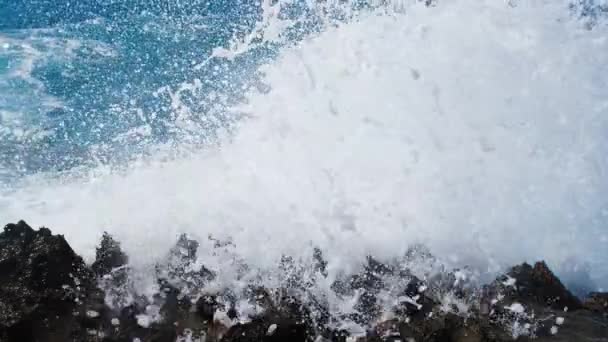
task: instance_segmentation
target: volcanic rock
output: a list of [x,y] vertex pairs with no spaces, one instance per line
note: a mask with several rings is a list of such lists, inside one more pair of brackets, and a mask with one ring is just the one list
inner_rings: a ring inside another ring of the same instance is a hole
[[0,341],[66,341],[87,335],[87,326],[97,318],[86,314],[85,303],[99,299],[95,294],[94,278],[92,271],[88,269],[81,257],[75,254],[62,235],[52,235],[50,230],[43,228],[36,231],[21,220],[16,224],[8,224],[0,236],[0,298]]
[[[97,250],[95,262],[89,268],[60,235],[53,235],[46,227],[36,231],[22,221],[6,226],[0,236],[0,341],[81,342],[163,342],[203,340],[207,342],[266,342],[283,341],[368,342],[425,341],[434,342],[581,341],[608,342],[608,294],[592,292],[583,303],[568,290],[543,262],[516,266],[490,284],[481,288],[466,280],[467,270],[444,271],[419,278],[411,273],[412,260],[383,263],[369,256],[360,273],[337,279],[331,287],[335,296],[354,300],[355,313],[331,315],[328,298],[310,291],[316,281],[327,281],[327,264],[318,248],[313,251],[313,264],[310,268],[286,256],[280,261],[281,285],[273,289],[251,284],[239,290],[228,288],[205,293],[205,286],[216,278],[218,271],[208,269],[197,261],[198,243],[182,235],[166,259],[155,267],[159,292],[151,298],[139,295],[132,280],[127,257],[109,234],[104,234]],[[337,322],[349,322],[360,327],[356,338]],[[256,313],[242,313],[237,305],[244,304],[256,308]],[[387,299],[395,304],[386,306]]]

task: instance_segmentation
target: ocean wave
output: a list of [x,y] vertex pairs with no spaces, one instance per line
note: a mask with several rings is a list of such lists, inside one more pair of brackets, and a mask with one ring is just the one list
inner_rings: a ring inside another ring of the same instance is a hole
[[[606,29],[596,17],[593,25],[578,19],[566,2],[541,1],[530,3],[458,0],[366,6],[333,2],[299,4],[287,1],[265,1],[238,21],[229,15],[164,16],[153,11],[114,21],[112,16],[65,24],[64,30],[113,53],[99,53],[100,63],[90,60],[95,51],[81,53],[70,69],[78,83],[59,78],[44,80],[47,93],[64,92],[63,106],[71,109],[55,125],[53,139],[4,154],[8,169],[11,157],[23,158],[25,172],[7,182],[5,194],[0,195],[0,215],[9,221],[24,218],[37,225],[48,225],[65,235],[78,252],[91,258],[98,236],[106,229],[118,237],[142,275],[182,232],[204,241],[209,235],[234,243],[237,255],[259,270],[274,270],[276,260],[287,254],[297,259],[316,245],[324,252],[332,273],[357,268],[368,254],[388,259],[404,253],[412,244],[423,243],[448,264],[470,266],[489,277],[522,260],[546,259],[559,273],[567,262],[589,266],[594,286],[607,286],[606,233],[606,146],[608,82]],[[208,261],[223,263],[212,255],[200,255]]]

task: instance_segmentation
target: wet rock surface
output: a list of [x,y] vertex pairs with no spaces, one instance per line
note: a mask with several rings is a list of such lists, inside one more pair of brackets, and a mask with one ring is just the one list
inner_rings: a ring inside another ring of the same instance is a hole
[[[402,259],[387,263],[369,257],[359,273],[333,280],[330,287],[333,295],[339,298],[352,298],[353,311],[343,313],[332,311],[327,296],[311,290],[316,282],[327,282],[327,265],[320,250],[312,251],[312,266],[308,267],[287,257],[280,261],[281,285],[273,289],[255,285],[219,289],[211,285],[221,274],[202,265],[197,259],[199,244],[185,235],[180,237],[164,262],[155,267],[158,292],[152,296],[137,295],[128,264],[128,258],[110,235],[104,234],[97,250],[95,262],[89,266],[72,250],[64,238],[45,228],[34,230],[24,222],[7,225],[0,235],[0,341],[93,341],[116,342],[129,341],[203,341],[208,342],[299,341],[365,342],[396,341],[498,342],[506,341],[608,341],[608,293],[591,293],[582,301],[571,293],[543,262],[515,266],[490,284],[478,286],[471,282],[468,270],[445,270],[428,275],[415,271],[416,265],[436,262],[425,250],[412,250]],[[217,248],[231,243],[215,241]],[[239,261],[243,272],[247,272],[247,265]]]
[[501,277],[494,285],[502,290],[504,295],[512,300],[520,300],[542,306],[550,307],[558,310],[566,308],[570,310],[577,310],[582,308],[582,303],[579,299],[569,292],[557,277],[553,273],[544,262],[538,262],[532,266],[526,263],[512,268],[505,276]]
[[596,312],[605,314],[604,315],[608,315],[608,293],[603,293],[593,292],[588,295],[583,305],[587,309]]
[[22,221],[16,224],[8,224],[0,235],[0,339],[8,341],[63,341],[84,339],[88,328],[95,325],[92,319],[85,314],[87,308],[98,309],[103,301],[103,294],[96,288],[94,275],[79,256],[75,254],[62,236],[54,235],[47,229],[34,230]]

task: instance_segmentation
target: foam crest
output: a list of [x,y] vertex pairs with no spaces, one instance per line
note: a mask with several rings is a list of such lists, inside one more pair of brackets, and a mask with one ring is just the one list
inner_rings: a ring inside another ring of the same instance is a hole
[[[183,231],[203,241],[209,236],[232,240],[237,255],[258,268],[272,270],[283,254],[305,258],[313,245],[322,249],[334,274],[357,269],[368,253],[384,259],[402,255],[411,244],[424,243],[443,259],[456,264],[468,264],[490,274],[521,260],[545,259],[555,267],[572,258],[590,264],[596,282],[607,285],[606,256],[599,251],[606,249],[606,132],[608,128],[608,45],[604,26],[589,30],[570,18],[566,5],[544,2],[513,7],[502,2],[458,0],[427,7],[417,3],[404,11],[373,10],[281,50],[278,59],[260,68],[264,85],[250,91],[242,104],[231,109],[244,117],[233,134],[226,135],[220,146],[172,160],[145,160],[122,172],[95,169],[77,177],[59,179],[38,175],[0,199],[0,214],[6,221],[24,218],[33,224],[46,225],[65,235],[81,254],[91,256],[101,231],[107,230],[120,240],[135,265],[145,265],[163,256]],[[202,260],[216,260],[202,250]]]

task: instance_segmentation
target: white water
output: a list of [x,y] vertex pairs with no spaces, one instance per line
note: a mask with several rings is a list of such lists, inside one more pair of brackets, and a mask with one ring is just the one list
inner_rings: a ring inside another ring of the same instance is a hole
[[[483,272],[496,272],[507,265],[526,260],[546,259],[555,268],[571,258],[591,265],[592,275],[601,286],[608,286],[606,249],[608,245],[606,181],[608,116],[608,30],[600,25],[591,31],[570,19],[566,7],[553,1],[513,7],[502,1],[443,0],[437,7],[412,6],[403,14],[372,14],[324,32],[282,52],[278,59],[263,69],[270,92],[248,94],[248,102],[233,110],[248,114],[235,133],[218,147],[175,161],[152,161],[131,166],[126,173],[94,171],[85,176],[63,179],[35,177],[0,199],[0,217],[6,222],[22,218],[34,225],[45,225],[65,235],[78,252],[90,258],[103,229],[119,238],[135,265],[145,265],[165,255],[179,233],[186,232],[203,240],[209,235],[233,239],[237,254],[256,267],[273,269],[281,254],[310,255],[310,246],[321,246],[333,272],[348,271],[371,253],[381,258],[399,256],[411,243],[424,242],[436,254],[452,263],[473,265]],[[203,249],[202,261],[219,269],[219,264]]]

